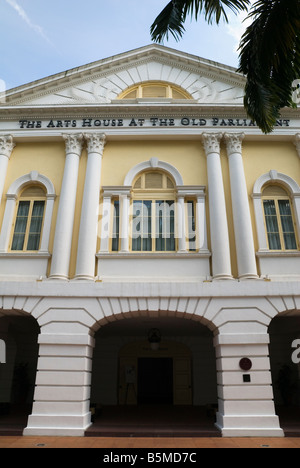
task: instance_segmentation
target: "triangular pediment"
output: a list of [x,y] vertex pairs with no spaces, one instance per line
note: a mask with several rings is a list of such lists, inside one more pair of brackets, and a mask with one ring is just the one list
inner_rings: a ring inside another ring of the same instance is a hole
[[207,105],[242,105],[245,81],[243,76],[239,74],[231,67],[162,46],[154,44],[60,73],[11,90],[6,93],[5,106],[53,106],[109,104],[117,100],[119,95],[132,86],[139,83],[157,81],[169,83],[181,88],[189,94],[195,103]]

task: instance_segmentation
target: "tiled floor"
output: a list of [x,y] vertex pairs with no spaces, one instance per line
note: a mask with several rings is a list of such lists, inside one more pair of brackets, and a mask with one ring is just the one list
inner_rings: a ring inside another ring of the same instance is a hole
[[286,433],[286,438],[222,438],[220,433],[215,429],[213,412],[204,408],[176,408],[176,412],[170,407],[160,407],[155,410],[151,407],[138,408],[128,407],[108,407],[101,410],[93,425],[84,437],[21,437],[23,429],[26,425],[27,417],[26,413],[12,412],[7,416],[0,416],[0,448],[19,448],[23,447],[40,448],[74,447],[82,448],[201,448],[300,448],[300,408],[287,409],[280,414],[281,424]]
[[151,438],[121,438],[75,437],[0,437],[0,448],[83,448],[99,448],[120,449],[118,448],[135,449],[139,448],[146,449],[187,449],[214,448],[294,448],[300,448],[300,438]]
[[86,433],[86,437],[105,437],[109,436],[116,437],[122,437],[126,436],[135,437],[205,437],[220,437],[221,435],[215,426],[215,416],[212,408],[186,406],[166,406],[162,405],[158,406],[144,405],[146,406],[116,406],[104,407],[95,418],[94,423]]

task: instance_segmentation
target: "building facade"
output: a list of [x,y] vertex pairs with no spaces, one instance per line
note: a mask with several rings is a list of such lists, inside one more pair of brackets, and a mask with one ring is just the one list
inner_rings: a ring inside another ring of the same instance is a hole
[[[125,405],[154,404],[216,406],[216,426],[223,436],[284,436],[279,409],[287,405],[299,409],[300,345],[300,113],[294,109],[285,110],[273,133],[265,136],[246,115],[243,106],[244,78],[229,67],[161,46],[151,45],[37,81],[8,91],[0,104],[0,336],[2,348],[0,404],[32,403],[24,435],[83,435],[91,425],[91,406],[96,405]],[[279,383],[284,369],[291,373],[284,387]]]

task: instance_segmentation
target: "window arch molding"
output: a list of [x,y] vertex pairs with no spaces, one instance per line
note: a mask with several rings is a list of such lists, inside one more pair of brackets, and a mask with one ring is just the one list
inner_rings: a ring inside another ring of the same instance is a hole
[[296,236],[297,234],[298,244],[300,240],[300,188],[296,181],[286,174],[280,173],[275,170],[272,170],[268,173],[264,174],[258,178],[254,185],[252,194],[257,230],[259,249],[260,252],[268,252],[269,250],[265,233],[264,218],[262,203],[263,191],[267,184],[279,184],[287,191],[293,204],[296,226]]
[[26,186],[37,184],[41,185],[46,190],[46,204],[44,216],[44,224],[39,253],[48,254],[49,252],[49,243],[52,215],[53,213],[54,201],[56,197],[54,186],[50,179],[36,171],[32,171],[29,173],[22,176],[14,181],[9,188],[6,195],[6,204],[0,238],[0,252],[4,253],[8,251],[8,247],[10,238],[11,231],[15,213],[16,204],[21,193]]
[[157,158],[153,157],[148,161],[143,162],[138,164],[132,168],[130,170],[127,174],[124,180],[124,186],[131,187],[136,177],[142,172],[149,169],[156,169],[164,171],[170,174],[173,178],[175,182],[176,186],[183,186],[183,179],[181,175],[177,169],[172,165],[166,162],[161,161]]

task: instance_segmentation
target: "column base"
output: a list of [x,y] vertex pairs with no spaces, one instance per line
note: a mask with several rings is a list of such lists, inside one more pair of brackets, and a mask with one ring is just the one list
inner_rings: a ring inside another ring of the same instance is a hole
[[71,436],[82,437],[85,435],[85,431],[92,425],[91,418],[91,414],[90,412],[85,415],[79,416],[70,416],[64,415],[60,416],[42,415],[31,415],[28,419],[28,424],[23,432],[23,436]]
[[259,415],[249,416],[239,416],[235,415],[231,416],[224,416],[217,413],[217,421],[215,425],[221,432],[223,437],[285,437],[284,431],[280,428],[278,416],[263,416]]
[[259,278],[260,277],[256,274],[244,274],[246,275],[242,275],[237,278],[241,281],[246,280],[258,280]]
[[232,275],[220,274],[221,275],[216,275],[211,279],[216,280],[234,280],[233,276]]
[[219,429],[222,434],[222,437],[227,438],[233,438],[240,437],[238,438],[247,437],[251,437],[256,438],[254,437],[265,438],[284,438],[285,436],[284,432],[280,429],[262,429],[258,428],[248,429],[233,428],[229,429],[221,428],[218,424],[214,425]]
[[65,281],[69,281],[69,277],[62,275],[58,275],[59,274],[55,275],[51,275],[47,278],[50,280],[56,280]]
[[86,281],[90,281],[94,282],[95,281],[95,277],[94,276],[86,275],[77,275],[72,279],[75,280]]

